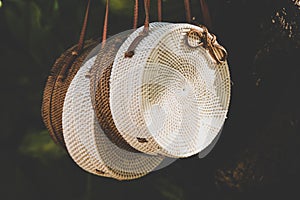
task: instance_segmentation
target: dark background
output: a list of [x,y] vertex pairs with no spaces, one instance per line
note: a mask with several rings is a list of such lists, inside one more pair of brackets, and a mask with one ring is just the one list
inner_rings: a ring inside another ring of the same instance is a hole
[[[86,1],[82,0],[0,0],[0,75],[1,107],[0,116],[1,130],[0,134],[1,144],[1,199],[55,200],[66,199],[78,200],[93,199],[160,199],[173,200],[196,199],[289,199],[299,199],[300,157],[300,118],[299,113],[300,59],[300,2],[295,0],[207,0],[213,24],[211,31],[217,35],[220,43],[224,45],[229,53],[229,61],[232,80],[232,98],[229,113],[221,138],[211,153],[202,160],[196,156],[178,160],[169,167],[154,172],[138,180],[121,182],[88,174],[75,165],[67,154],[53,143],[41,120],[40,111],[43,90],[47,77],[54,62],[64,50],[76,44],[80,32]],[[133,11],[133,0],[111,0],[108,34],[112,35],[132,27]],[[104,1],[93,0],[88,28],[88,38],[101,36],[104,12]],[[183,0],[164,0],[163,5],[163,20],[171,22],[185,22],[185,16]],[[191,0],[192,13],[198,22],[202,23],[200,4],[198,0]],[[152,0],[151,9],[151,22],[156,20],[156,1]],[[142,25],[143,13],[138,24]]]

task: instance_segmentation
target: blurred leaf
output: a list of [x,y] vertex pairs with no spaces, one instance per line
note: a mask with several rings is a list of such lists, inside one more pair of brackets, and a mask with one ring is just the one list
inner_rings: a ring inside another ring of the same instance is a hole
[[23,140],[20,147],[19,148],[20,153],[31,157],[36,158],[43,162],[46,162],[51,159],[57,159],[62,157],[66,155],[66,153],[57,145],[53,142],[49,135],[47,131],[43,131],[39,133],[35,133],[27,134]]
[[58,11],[59,9],[59,5],[58,0],[55,0],[53,4],[53,9],[54,11]]
[[167,180],[161,180],[159,186],[160,186],[159,189],[160,192],[166,199],[171,200],[183,200],[184,198],[184,196],[183,189]]
[[41,29],[41,10],[37,4],[35,2],[31,1],[30,4],[30,10],[31,16],[30,14],[31,20],[31,26],[36,29]]
[[14,2],[6,6],[5,10],[4,10],[7,23],[10,33],[19,41],[23,41],[23,42],[27,41],[28,37],[28,29],[30,28],[28,25],[28,16],[29,14],[27,4],[22,1],[17,1],[19,2]]
[[133,9],[133,2],[135,1],[129,0],[111,0],[110,3],[110,9],[114,12],[126,12],[127,14],[132,13]]

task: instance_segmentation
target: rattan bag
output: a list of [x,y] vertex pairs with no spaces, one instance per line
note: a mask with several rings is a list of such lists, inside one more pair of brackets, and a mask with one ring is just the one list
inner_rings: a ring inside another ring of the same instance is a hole
[[[118,132],[113,127],[110,110],[104,108],[107,108],[109,101],[105,87],[109,85],[109,80],[107,74],[110,72],[113,60],[120,46],[130,33],[132,31],[126,31],[108,39],[105,44],[94,57],[90,58],[80,69],[73,80],[68,90],[65,100],[63,111],[63,132],[67,148],[69,153],[75,162],[82,168],[87,171],[98,175],[110,177],[120,180],[128,180],[138,178],[158,168],[160,164],[165,164],[164,160],[164,156],[159,156],[147,155],[137,151],[127,144],[120,145],[122,141],[118,136]],[[102,111],[103,116],[108,116],[103,119],[98,116],[93,108],[90,91],[90,78],[95,76],[96,74],[100,75],[99,80],[99,85],[104,98],[98,99],[103,106]],[[102,46],[100,43],[98,46]]]
[[202,35],[207,34],[206,29],[201,27],[188,24],[177,24],[151,23],[148,35],[140,41],[135,50],[135,54],[130,58],[123,55],[143,30],[143,26],[130,35],[120,48],[114,62],[110,79],[110,106],[114,122],[120,133],[129,144],[140,151],[155,155],[164,155],[177,158],[190,156],[198,153],[209,145],[218,134],[225,120],[228,109],[230,96],[230,79],[228,65],[222,56],[220,60],[213,59],[223,53],[218,51],[217,41],[211,40],[216,46],[215,48],[207,49],[200,45],[203,41]]
[[[81,66],[86,57],[90,52],[99,42],[94,40],[88,40],[82,50],[80,54],[75,56],[73,53],[78,47],[78,45],[73,46],[62,54],[56,61],[51,70],[51,74],[49,76],[44,90],[42,106],[42,117],[44,122],[46,126],[49,131],[50,135],[54,141],[63,147],[65,146],[62,130],[62,114],[63,106],[65,95],[70,84],[73,78]],[[68,63],[70,59],[74,60]]]
[[[103,31],[102,44],[94,40],[84,41],[90,4],[88,0],[85,18],[78,44],[64,52],[55,63],[48,78],[44,92],[42,108],[42,117],[54,141],[64,147],[77,165],[87,172],[100,176],[112,178],[119,180],[130,180],[139,178],[151,172],[165,167],[173,162],[178,158],[184,158],[199,153],[200,158],[206,156],[212,149],[219,138],[228,112],[230,97],[230,77],[226,50],[216,41],[216,36],[209,32],[205,26],[198,26],[185,23],[173,23],[159,22],[149,23],[150,0],[144,0],[145,14],[145,25],[136,29],[138,18],[138,1],[135,1],[134,22],[134,29],[122,32],[107,39],[107,31],[109,0],[106,1],[106,8]],[[187,13],[187,21],[191,22],[189,1],[185,0],[185,6]],[[158,1],[158,11],[159,21],[162,17],[161,10],[162,1]]]

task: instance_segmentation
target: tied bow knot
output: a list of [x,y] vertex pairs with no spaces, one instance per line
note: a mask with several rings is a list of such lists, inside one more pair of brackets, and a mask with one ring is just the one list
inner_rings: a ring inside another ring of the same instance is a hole
[[[201,46],[208,51],[209,54],[212,58],[214,60],[219,64],[223,64],[226,60],[228,55],[227,52],[224,47],[219,44],[218,43],[215,35],[208,32],[208,30],[205,26],[201,25],[202,31],[201,31],[194,29],[190,29],[190,30],[187,34],[187,44],[189,47],[196,48],[200,46]],[[192,36],[190,35],[196,34],[200,39],[200,41],[197,46],[194,46],[189,43],[188,38]]]

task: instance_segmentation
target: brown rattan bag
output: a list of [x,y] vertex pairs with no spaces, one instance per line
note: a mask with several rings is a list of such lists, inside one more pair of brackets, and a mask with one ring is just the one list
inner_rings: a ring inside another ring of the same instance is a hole
[[88,4],[84,21],[80,37],[78,44],[75,45],[67,50],[56,60],[55,64],[51,67],[51,72],[47,80],[44,91],[41,112],[44,123],[48,130],[50,135],[54,141],[61,146],[65,148],[65,143],[63,138],[62,127],[62,115],[64,99],[69,86],[72,80],[81,66],[86,57],[90,52],[99,42],[95,40],[91,39],[84,42],[85,35],[87,24],[90,2]]

